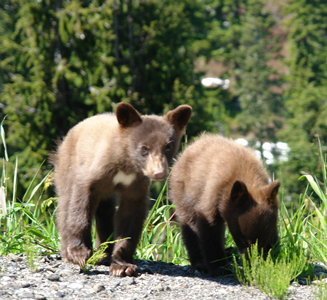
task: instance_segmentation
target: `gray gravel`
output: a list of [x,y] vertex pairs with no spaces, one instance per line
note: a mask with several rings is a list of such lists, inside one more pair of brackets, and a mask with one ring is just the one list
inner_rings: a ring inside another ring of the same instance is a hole
[[[212,278],[203,275],[188,266],[179,266],[160,262],[136,261],[140,271],[140,276],[135,278],[131,277],[119,278],[109,276],[108,267],[102,266],[97,266],[91,269],[87,275],[80,272],[80,268],[72,264],[63,263],[58,255],[44,256],[38,259],[36,272],[32,272],[23,255],[10,255],[0,258],[0,299],[91,299],[122,299],[126,300],[135,299],[219,299],[229,300],[234,299],[240,300],[257,299],[272,299],[255,288],[242,286],[231,276]],[[289,295],[287,299],[316,299],[313,285],[308,286],[294,283],[289,288]],[[317,267],[317,273],[326,271],[322,268]]]

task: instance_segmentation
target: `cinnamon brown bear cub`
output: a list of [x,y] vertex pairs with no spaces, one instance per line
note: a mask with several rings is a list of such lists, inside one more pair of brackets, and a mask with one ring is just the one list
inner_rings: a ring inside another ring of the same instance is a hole
[[[166,178],[168,174],[168,167],[177,151],[185,128],[189,120],[192,110],[189,105],[182,105],[171,111],[162,117],[153,115],[141,116],[129,103],[119,103],[116,108],[116,114],[108,113],[93,116],[81,122],[71,129],[52,157],[52,161],[55,167],[54,179],[58,196],[58,224],[61,237],[61,249],[64,260],[83,266],[91,255],[92,249],[91,227],[94,216],[96,223],[96,247],[105,241],[114,233],[115,240],[130,238],[118,242],[106,250],[107,255],[101,263],[110,265],[110,274],[116,276],[137,276],[137,267],[133,262],[133,257],[147,212],[148,205],[147,196],[150,179],[160,181]],[[119,196],[119,207],[116,213],[117,197]]]
[[174,166],[170,179],[170,195],[176,207],[176,212],[182,227],[183,238],[189,254],[191,264],[196,270],[208,272],[213,276],[218,275],[226,262],[225,245],[225,224],[226,222],[240,253],[247,255],[247,248],[257,241],[259,249],[271,247],[278,240],[277,229],[278,200],[277,195],[280,184],[278,179],[269,184],[268,176],[262,164],[256,157],[253,151],[229,139],[215,135],[204,134],[188,147],[178,159]]

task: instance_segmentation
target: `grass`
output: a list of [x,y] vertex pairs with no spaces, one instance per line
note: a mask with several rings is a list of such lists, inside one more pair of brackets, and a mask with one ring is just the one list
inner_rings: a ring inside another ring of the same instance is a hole
[[324,282],[323,279],[324,279],[322,276],[318,279],[320,280],[315,280],[313,289],[313,293],[314,299],[321,300],[327,299],[327,284],[326,279]]
[[156,261],[159,260],[167,262],[171,262],[177,264],[188,264],[187,253],[183,243],[179,226],[173,218],[175,209],[174,205],[169,203],[167,195],[167,191],[168,179],[167,179],[157,199],[151,199],[154,203],[150,212],[144,226],[139,244],[137,248],[135,257],[138,259],[143,259]]
[[[18,160],[15,161],[15,166],[13,174],[7,174],[7,166],[9,162],[5,140],[5,134],[1,122],[0,130],[4,151],[4,157],[2,160],[2,172],[0,184],[0,255],[5,255],[9,253],[23,253],[27,251],[24,248],[26,239],[34,248],[35,252],[57,252],[59,240],[55,225],[55,217],[54,199],[52,198],[46,200],[42,200],[44,190],[49,186],[49,180],[50,172],[39,182],[37,182],[37,174],[42,165],[39,168],[21,199],[18,199],[16,193],[18,181]],[[9,186],[12,186],[11,190],[9,192]]]
[[286,299],[287,291],[291,281],[301,274],[306,264],[306,257],[301,254],[299,256],[295,254],[287,256],[283,256],[273,259],[270,251],[265,259],[263,253],[259,253],[257,245],[252,245],[251,251],[248,251],[249,257],[249,261],[246,260],[244,254],[242,257],[242,267],[238,266],[235,258],[234,257],[235,271],[238,280],[243,284],[249,286],[254,286],[258,288],[263,292],[272,297],[281,300]]
[[43,188],[48,176],[44,177],[38,184],[35,184],[36,176],[34,176],[28,188],[20,201],[17,201],[15,190],[17,185],[17,178],[18,162],[17,159],[13,179],[13,184],[12,199],[8,199],[9,194],[7,189],[10,178],[6,176],[6,169],[5,171],[6,162],[4,161],[0,188],[2,200],[1,204],[0,223],[0,255],[5,255],[9,253],[20,253],[25,252],[24,247],[27,238],[36,251],[51,252],[56,252],[58,248],[58,242],[59,240],[55,225],[55,216],[54,201],[52,198],[42,201]]
[[101,259],[105,256],[105,251],[109,245],[110,244],[120,241],[128,239],[130,239],[129,237],[123,239],[111,241],[110,240],[111,237],[109,237],[107,241],[101,244],[94,252],[91,257],[87,260],[85,265],[81,267],[81,271],[86,274],[91,270],[91,268],[95,266],[99,261]]
[[[309,175],[304,176],[308,181],[308,187],[299,198],[299,209],[286,209],[282,194],[281,199],[279,222],[279,234],[281,242],[278,256],[269,254],[265,259],[253,249],[251,253],[250,264],[238,257],[238,253],[234,255],[234,272],[241,283],[257,287],[270,296],[279,299],[285,299],[290,282],[297,279],[301,276],[312,278],[312,262],[319,262],[327,263],[327,245],[325,241],[327,233],[327,222],[326,213],[327,203],[326,194],[327,184],[325,160],[322,159],[323,180],[320,182],[315,176]],[[16,194],[18,180],[18,160],[15,161],[15,167],[12,174],[7,173],[8,158],[5,141],[4,131],[1,123],[0,131],[3,144],[4,153],[2,161],[2,172],[0,184],[0,255],[4,256],[10,253],[25,253],[31,270],[36,271],[40,254],[59,253],[59,238],[55,223],[55,215],[56,199],[52,198],[44,199],[45,191],[51,182],[51,172],[39,182],[36,173],[24,195],[20,196]],[[175,207],[168,201],[168,179],[164,184],[157,199],[151,199],[153,203],[152,208],[145,223],[141,238],[135,254],[135,258],[185,265],[189,264],[187,252],[184,246],[179,225],[175,220]],[[317,280],[313,289],[316,299],[326,299],[326,283]],[[104,250],[105,244],[88,262],[85,271],[97,262]],[[226,233],[226,247],[235,246],[230,234]]]

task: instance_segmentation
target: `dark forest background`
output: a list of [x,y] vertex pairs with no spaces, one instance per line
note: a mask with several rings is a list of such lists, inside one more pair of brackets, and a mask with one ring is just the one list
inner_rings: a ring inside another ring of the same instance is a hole
[[[187,132],[189,140],[203,131],[220,133],[233,138],[244,137],[262,153],[264,142],[286,142],[290,148],[287,161],[280,159],[278,151],[273,151],[275,156],[274,163],[267,165],[272,175],[281,180],[286,200],[298,201],[298,195],[305,190],[306,180],[298,180],[302,173],[321,175],[321,164],[319,160],[318,137],[325,151],[327,138],[327,5],[325,0],[135,0],[80,1],[72,0],[2,0],[0,4],[0,121],[6,116],[4,123],[8,150],[14,170],[14,160],[18,157],[19,189],[24,190],[40,165],[55,146],[55,141],[65,135],[70,128],[83,119],[94,114],[114,110],[115,104],[124,101],[129,102],[144,114],[162,114],[180,104],[190,104],[194,111]],[[229,89],[220,88],[206,89],[201,84],[201,79],[208,76],[231,80]],[[41,177],[52,168],[46,160],[42,167]]]

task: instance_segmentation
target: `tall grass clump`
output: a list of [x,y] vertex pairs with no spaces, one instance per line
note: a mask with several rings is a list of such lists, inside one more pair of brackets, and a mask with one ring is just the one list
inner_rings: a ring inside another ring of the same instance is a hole
[[[326,241],[327,233],[327,201],[326,194],[327,186],[326,163],[326,158],[323,157],[322,148],[319,140],[320,155],[320,159],[322,172],[322,181],[319,181],[316,176],[308,175],[301,176],[306,178],[310,186],[313,191],[313,194],[309,195],[306,192],[306,204],[312,211],[312,217],[310,220],[309,224],[307,242],[308,240],[309,247],[312,253],[313,257],[327,265],[327,245]],[[317,205],[312,199],[314,196],[318,201]]]
[[39,168],[23,196],[21,198],[16,194],[18,182],[18,159],[16,159],[13,174],[7,172],[9,161],[5,140],[5,134],[2,121],[0,130],[4,153],[2,160],[2,169],[0,185],[0,255],[5,255],[9,253],[26,253],[26,240],[28,240],[29,246],[28,252],[36,253],[40,251],[49,252],[55,252],[58,248],[58,236],[55,225],[55,220],[54,216],[55,210],[53,206],[54,202],[53,198],[42,201],[44,189],[49,185],[49,173],[39,182],[37,182],[37,175],[42,165]]
[[135,257],[138,259],[144,259],[149,260],[171,262],[177,264],[188,264],[187,255],[183,242],[179,226],[174,219],[175,206],[169,203],[167,195],[168,191],[168,179],[167,179],[157,199],[151,199],[154,203],[146,221],[144,226],[139,244],[137,248]]
[[[288,288],[291,281],[301,274],[306,263],[306,257],[300,254],[299,256],[295,254],[287,256],[282,256],[275,259],[272,258],[271,252],[269,252],[266,258],[263,253],[259,253],[257,244],[253,244],[248,252],[248,261],[243,254],[242,259],[242,267],[237,267],[235,269],[236,276],[241,283],[248,286],[254,286],[258,288],[263,292],[272,297],[281,300],[286,299]],[[236,260],[234,257],[234,264],[237,266]]]

